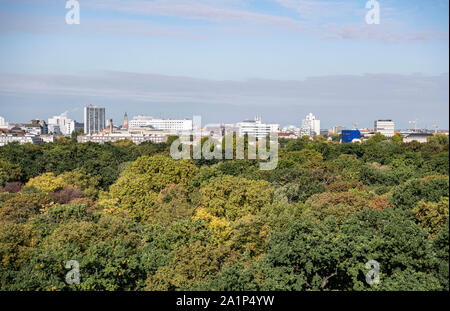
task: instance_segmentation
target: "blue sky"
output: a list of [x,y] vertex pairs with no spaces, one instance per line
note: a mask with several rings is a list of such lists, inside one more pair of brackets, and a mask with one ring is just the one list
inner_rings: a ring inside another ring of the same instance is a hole
[[311,111],[321,119],[324,127],[340,124],[348,126],[357,121],[363,126],[371,127],[375,118],[394,118],[401,127],[408,127],[408,120],[439,120],[442,128],[448,128],[448,59],[449,3],[443,0],[380,0],[381,18],[379,25],[366,25],[365,18],[365,0],[96,0],[80,0],[81,25],[65,24],[65,0],[0,0],[0,114],[10,121],[25,121],[32,118],[46,118],[68,110],[71,117],[81,120],[83,105],[92,103],[106,106],[109,116],[119,121],[125,110],[131,115],[141,113],[165,117],[186,117],[200,113],[206,122],[234,122],[261,114],[264,121],[298,125],[303,117]]

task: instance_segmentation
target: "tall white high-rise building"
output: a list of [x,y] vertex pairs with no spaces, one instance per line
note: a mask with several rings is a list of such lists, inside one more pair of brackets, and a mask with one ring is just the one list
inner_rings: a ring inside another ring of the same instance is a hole
[[388,138],[392,137],[395,133],[395,124],[393,120],[376,120],[374,123],[374,130],[376,133],[380,133]]
[[9,127],[9,123],[5,121],[5,119],[4,118],[0,116],[0,128],[3,129],[8,129]]
[[309,113],[303,121],[302,119],[302,125],[300,129],[300,136],[308,136],[313,137],[316,135],[320,135],[320,120],[316,119],[316,117],[311,113]]
[[101,107],[95,106],[90,105],[89,107],[85,107],[84,110],[84,133],[87,134],[97,133],[103,131],[105,128],[105,108]]

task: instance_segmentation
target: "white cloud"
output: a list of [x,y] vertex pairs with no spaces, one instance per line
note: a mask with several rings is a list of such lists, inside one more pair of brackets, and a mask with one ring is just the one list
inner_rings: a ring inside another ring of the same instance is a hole
[[[324,0],[319,1],[307,0],[273,0],[281,5],[298,13],[299,19],[251,11],[248,6],[248,1],[241,0],[91,0],[82,3],[81,8],[101,12],[115,12],[133,14],[130,16],[110,17],[82,17],[83,22],[75,28],[63,27],[64,16],[46,15],[42,13],[0,11],[0,33],[10,32],[71,34],[94,35],[109,33],[120,35],[199,38],[228,33],[247,35],[264,34],[274,31],[289,31],[291,35],[311,35],[329,39],[348,40],[368,40],[395,43],[438,40],[448,40],[448,31],[424,30],[410,31],[399,21],[405,18],[395,9],[387,5],[382,5],[382,25],[366,25],[364,19],[365,12],[364,2],[359,6],[352,2]],[[197,25],[193,23],[174,23],[162,20],[155,21],[154,16],[163,16],[181,19],[206,21],[209,25]],[[61,1],[48,0],[45,3],[61,7]],[[16,0],[25,3],[34,3],[29,0]],[[132,17],[139,14],[140,18]]]
[[300,22],[290,18],[248,11],[243,9],[242,5],[236,5],[236,3],[243,4],[238,1],[203,1],[181,0],[170,1],[164,0],[145,1],[139,0],[110,0],[106,1],[102,0],[92,0],[86,4],[92,8],[105,10],[122,12],[153,16],[169,16],[187,19],[202,20],[212,22],[249,23],[280,26],[287,26],[301,29],[302,25]]
[[448,32],[424,31],[416,31],[412,32],[400,31],[396,27],[392,27],[392,23],[387,21],[382,25],[371,25],[363,24],[359,25],[353,24],[330,24],[324,25],[324,38],[329,39],[359,40],[378,41],[389,43],[408,43],[421,41],[444,40],[448,40]]
[[[13,121],[50,117],[58,111],[70,110],[91,103],[107,107],[108,116],[120,121],[125,111],[132,115],[146,113],[152,115],[180,118],[201,114],[205,122],[235,122],[261,114],[265,121],[286,124],[298,124],[307,113],[312,112],[319,116],[324,127],[340,124],[350,126],[352,122],[357,121],[363,126],[371,126],[376,118],[393,118],[400,127],[408,125],[408,120],[419,119],[440,119],[439,126],[448,128],[449,74],[433,76],[419,75],[370,74],[362,75],[345,75],[312,77],[297,81],[255,79],[244,81],[216,81],[181,77],[121,72],[106,72],[101,74],[79,76],[67,75],[34,75],[0,74],[0,114]],[[82,120],[82,113],[74,113],[74,118]]]
[[438,76],[381,74],[345,75],[313,77],[297,81],[254,79],[245,81],[219,81],[159,75],[118,72],[106,72],[102,74],[86,76],[64,75],[34,75],[0,74],[0,93],[7,94],[39,94],[73,96],[83,97],[87,96],[107,98],[121,98],[132,101],[194,102],[214,104],[269,105],[285,104],[294,105],[301,105],[306,102],[312,102],[328,104],[335,102],[346,102],[347,104],[362,105],[376,101],[382,103],[395,101],[406,105],[422,100],[426,102],[432,100],[447,105],[448,99],[448,74]]
[[342,1],[330,1],[296,0],[274,0],[281,5],[287,8],[295,10],[301,18],[306,19],[314,19],[312,20],[325,19],[331,17],[342,17],[346,15],[354,14],[358,8],[354,6],[350,3]]

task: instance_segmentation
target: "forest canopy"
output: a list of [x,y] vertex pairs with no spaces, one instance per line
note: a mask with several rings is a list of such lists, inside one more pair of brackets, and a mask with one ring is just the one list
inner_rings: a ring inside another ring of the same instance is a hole
[[[365,143],[343,144],[316,139],[280,139],[278,168],[263,172],[255,160],[174,160],[169,156],[170,145],[147,142],[137,146],[125,141],[100,145],[93,143],[80,144],[71,139],[60,139],[54,143],[21,145],[14,143],[0,147],[0,290],[348,290],[449,290],[449,141],[447,136],[441,135],[424,144],[372,139]],[[68,271],[65,266],[70,259],[80,262],[80,284],[66,284],[65,277]],[[366,263],[372,260],[379,262],[379,284],[368,284]]]

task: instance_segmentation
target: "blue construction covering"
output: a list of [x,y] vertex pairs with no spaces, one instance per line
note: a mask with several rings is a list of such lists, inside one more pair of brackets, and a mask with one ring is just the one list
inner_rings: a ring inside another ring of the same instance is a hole
[[354,139],[361,139],[361,134],[359,130],[343,130],[342,133],[342,142],[345,143],[349,143],[353,142]]

